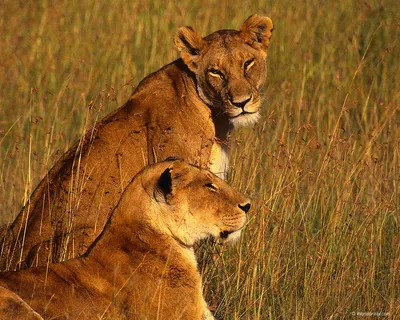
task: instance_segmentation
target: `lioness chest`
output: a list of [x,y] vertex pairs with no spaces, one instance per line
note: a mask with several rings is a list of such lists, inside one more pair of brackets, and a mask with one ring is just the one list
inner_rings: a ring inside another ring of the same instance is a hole
[[223,144],[218,142],[214,142],[212,146],[210,157],[210,171],[217,175],[218,176],[223,179],[226,179],[226,174],[228,170],[229,162],[229,161],[226,144]]

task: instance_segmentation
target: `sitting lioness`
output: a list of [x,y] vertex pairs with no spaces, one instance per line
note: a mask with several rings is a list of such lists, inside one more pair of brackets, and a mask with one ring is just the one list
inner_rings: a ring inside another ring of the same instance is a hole
[[36,313],[47,319],[69,318],[74,319],[191,319],[214,319],[203,298],[201,280],[192,246],[198,241],[210,237],[230,240],[238,237],[246,221],[246,214],[250,207],[249,201],[240,193],[228,186],[226,182],[207,171],[177,160],[163,162],[147,167],[138,173],[126,189],[102,232],[89,248],[85,255],[65,262],[0,274],[0,306],[10,305],[0,310],[0,319],[27,319],[28,315],[35,319]]
[[106,117],[91,130],[59,160],[41,182],[0,243],[2,254],[0,258],[0,270],[11,270],[60,261],[83,254],[101,231],[131,178],[144,166],[175,155],[224,177],[227,167],[227,144],[230,133],[234,126],[254,123],[259,118],[260,102],[259,90],[265,79],[266,72],[265,61],[272,33],[273,25],[269,18],[253,15],[246,20],[240,30],[219,30],[203,38],[189,27],[182,27],[176,33],[175,44],[180,52],[180,58],[145,78],[138,86],[126,104]]

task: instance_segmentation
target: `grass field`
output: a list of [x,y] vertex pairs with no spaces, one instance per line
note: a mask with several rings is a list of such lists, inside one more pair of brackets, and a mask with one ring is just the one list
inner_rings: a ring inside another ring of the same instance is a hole
[[57,158],[73,144],[91,123],[124,103],[134,88],[144,76],[178,57],[172,38],[178,26],[189,25],[204,35],[221,28],[238,28],[251,13],[271,16],[275,28],[268,59],[268,78],[265,84],[262,120],[254,127],[237,131],[232,139],[230,181],[254,199],[251,220],[238,244],[231,248],[215,248],[214,254],[204,253],[202,268],[207,299],[218,319],[400,319],[400,5],[398,0],[332,1],[243,1],[239,2],[206,0],[176,1],[18,1],[2,0],[0,13],[0,223],[11,222],[35,187]]

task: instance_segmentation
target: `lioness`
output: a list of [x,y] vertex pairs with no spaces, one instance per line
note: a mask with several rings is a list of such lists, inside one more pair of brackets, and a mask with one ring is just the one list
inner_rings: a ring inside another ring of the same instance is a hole
[[[250,203],[242,194],[229,187],[226,182],[207,171],[177,160],[163,162],[147,167],[138,173],[126,189],[102,232],[88,250],[84,256],[60,263],[0,274],[0,286],[12,292],[0,300],[0,306],[4,304],[4,300],[13,302],[7,310],[1,310],[0,318],[25,319],[26,315],[36,312],[45,318],[118,319],[214,319],[203,298],[201,281],[193,249],[194,243],[210,236],[227,240],[238,238],[245,223]],[[21,298],[28,306],[20,306]],[[14,302],[11,294],[17,294]]]
[[130,180],[144,166],[176,154],[191,163],[210,168],[212,172],[224,176],[227,166],[227,144],[229,135],[234,126],[253,123],[259,118],[260,100],[259,89],[266,75],[265,61],[272,33],[273,25],[269,18],[253,15],[246,20],[240,30],[219,30],[203,38],[189,27],[180,27],[175,36],[175,44],[182,57],[145,78],[138,86],[126,104],[103,119],[95,128],[91,130],[58,161],[37,187],[26,205],[12,224],[3,239],[0,270],[8,270],[60,261],[82,254],[102,230],[113,209]]

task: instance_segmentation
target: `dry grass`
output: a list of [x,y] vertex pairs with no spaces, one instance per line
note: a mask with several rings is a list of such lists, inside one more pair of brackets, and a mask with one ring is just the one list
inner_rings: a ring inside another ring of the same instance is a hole
[[205,253],[203,269],[208,300],[219,319],[352,319],[352,312],[388,312],[392,318],[400,317],[400,81],[400,6],[396,0],[374,1],[307,1],[301,4],[286,0],[276,2],[243,1],[239,4],[226,1],[81,1],[46,1],[24,2],[4,0],[0,8],[1,47],[0,51],[0,223],[12,221],[33,189],[58,157],[73,144],[91,123],[123,103],[142,78],[178,56],[172,41],[175,30],[181,25],[190,25],[204,35],[219,28],[238,28],[251,13],[266,14],[274,20],[275,29],[268,62],[268,79],[264,87],[263,119],[256,127],[238,131],[233,140],[231,156],[232,166],[230,182],[254,197],[252,219],[238,245],[230,249],[216,248],[215,254]]

